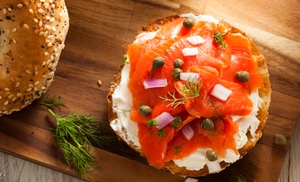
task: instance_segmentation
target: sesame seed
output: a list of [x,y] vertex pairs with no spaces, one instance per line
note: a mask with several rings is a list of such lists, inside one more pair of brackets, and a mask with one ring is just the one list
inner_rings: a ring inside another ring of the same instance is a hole
[[29,88],[25,91],[29,92],[32,91],[32,88]]
[[28,74],[31,74],[31,71],[29,70],[24,71]]
[[33,84],[36,85],[37,85],[41,82],[37,81]]
[[16,32],[16,30],[18,29],[14,28],[10,31],[12,32]]
[[15,87],[19,87],[20,86],[20,82],[17,82],[15,85]]
[[5,14],[7,13],[7,12],[5,8],[1,11]]
[[5,106],[8,105],[9,102],[7,101],[5,102],[4,103]]
[[45,27],[47,30],[51,30],[51,26],[47,25],[45,25]]
[[40,8],[39,10],[38,8],[38,12],[42,14],[43,12],[44,14],[44,10]]
[[19,3],[17,6],[18,8],[22,8],[23,6],[23,4]]
[[8,92],[11,90],[8,88],[4,88],[5,91]]
[[44,52],[44,55],[47,56],[50,54],[48,52]]
[[23,27],[27,29],[29,29],[29,28],[28,24],[23,24]]
[[53,45],[51,42],[47,44],[48,47],[52,47]]

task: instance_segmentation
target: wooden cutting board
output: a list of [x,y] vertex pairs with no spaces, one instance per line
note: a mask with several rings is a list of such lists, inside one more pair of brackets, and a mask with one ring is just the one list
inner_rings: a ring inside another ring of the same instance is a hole
[[[254,148],[242,159],[218,174],[200,178],[199,181],[237,181],[237,176],[242,176],[249,180],[264,181],[277,181],[297,121],[300,113],[300,39],[298,35],[300,27],[300,3],[296,1],[247,0],[243,1],[225,0],[221,1],[215,0],[210,1],[196,0],[175,0],[171,1],[163,0],[112,0],[108,1],[98,0],[78,0],[74,1],[66,0],[70,16],[71,27],[66,42],[66,47],[63,52],[56,72],[55,81],[45,96],[24,109],[11,115],[0,117],[0,150],[8,153],[72,175],[77,175],[65,163],[61,153],[52,137],[50,129],[54,126],[54,122],[43,106],[38,103],[46,96],[61,96],[63,101],[68,105],[69,110],[82,114],[90,114],[97,118],[106,125],[108,125],[107,116],[106,95],[109,90],[110,83],[118,69],[121,62],[121,57],[125,52],[126,43],[130,43],[140,28],[157,18],[177,14],[191,12],[206,14],[224,18],[250,35],[266,57],[273,91],[269,118],[265,127],[263,136]],[[145,164],[145,160],[121,142],[117,142],[104,150],[94,147],[92,151],[101,169],[93,171],[91,177],[91,181],[183,181],[185,180],[167,172],[155,169]],[[283,133],[288,140],[287,146],[279,146],[273,145],[272,137],[276,133]],[[100,88],[97,84],[99,79],[103,84]]]

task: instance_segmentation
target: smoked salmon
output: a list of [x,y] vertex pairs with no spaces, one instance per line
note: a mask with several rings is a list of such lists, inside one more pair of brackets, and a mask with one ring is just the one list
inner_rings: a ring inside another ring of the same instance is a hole
[[[205,15],[189,15],[169,17],[166,22],[156,21],[149,32],[144,28],[133,43],[127,45],[126,61],[122,72],[123,82],[117,81],[108,96],[108,100],[114,113],[110,119],[112,127],[120,137],[129,145],[141,153],[147,160],[150,165],[159,169],[166,168],[175,174],[183,176],[200,176],[223,169],[225,164],[233,162],[241,157],[239,152],[241,148],[253,146],[259,138],[267,116],[267,109],[260,110],[261,104],[268,108],[270,95],[270,88],[265,61],[251,40],[242,32],[236,29],[224,21]],[[209,163],[223,164],[215,170]],[[192,161],[199,161],[195,164],[189,165]],[[127,95],[121,96],[124,90]],[[251,144],[245,145],[251,139]],[[260,95],[265,96],[261,100]]]

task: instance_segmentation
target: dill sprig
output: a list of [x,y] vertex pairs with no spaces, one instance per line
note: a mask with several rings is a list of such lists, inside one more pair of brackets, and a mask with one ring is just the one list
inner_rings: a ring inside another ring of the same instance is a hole
[[223,35],[224,36],[229,32],[224,33],[226,34],[222,34],[219,32],[215,32],[214,35],[214,40],[219,44],[221,48],[226,48],[227,44],[225,40],[223,39]]
[[161,99],[163,99],[163,102],[171,102],[166,106],[171,106],[175,108],[179,105],[184,104],[187,99],[186,97],[180,98],[176,98],[176,92],[170,93],[169,91],[168,94],[171,98],[167,97],[169,96],[162,97],[160,96]]
[[[108,133],[97,119],[89,115],[84,115],[80,114],[72,113],[65,117],[63,117],[55,113],[51,108],[46,105],[48,108],[48,112],[55,118],[57,125],[55,129],[53,129],[55,138],[64,156],[66,162],[68,166],[72,166],[77,174],[86,179],[88,178],[90,169],[94,168],[98,168],[95,158],[90,154],[90,150],[93,142],[101,147],[104,147],[108,145],[116,139],[113,135],[108,135]],[[52,101],[55,103],[59,103],[60,101],[53,99]],[[54,105],[50,103],[50,106]]]
[[196,78],[189,78],[185,83],[181,91],[179,88],[175,87],[178,92],[182,97],[177,98],[176,96],[176,92],[170,93],[169,91],[168,93],[169,97],[167,96],[163,97],[159,97],[165,102],[170,102],[167,106],[178,107],[176,106],[186,103],[184,102],[190,98],[195,98],[200,96],[200,92],[202,85],[201,83],[196,82]]
[[49,108],[60,107],[60,106],[65,107],[67,106],[60,100],[62,98],[59,96],[54,96],[52,97],[48,97],[43,100],[40,104],[45,106]]
[[[238,175],[240,176],[237,176],[237,182],[248,182],[248,180],[244,177],[242,175]],[[252,182],[256,182],[255,178],[253,181],[252,179]]]
[[199,96],[200,96],[200,90],[202,86],[202,84],[197,82],[196,83],[196,78],[189,78],[185,83],[185,84],[182,89],[182,91],[181,91],[177,88],[176,88],[177,90],[183,97],[188,98],[195,98]]

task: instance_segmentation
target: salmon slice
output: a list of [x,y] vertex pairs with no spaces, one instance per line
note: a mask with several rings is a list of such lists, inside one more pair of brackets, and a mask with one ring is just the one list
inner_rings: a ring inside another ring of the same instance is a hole
[[165,158],[166,153],[168,145],[168,144],[173,137],[174,135],[174,128],[170,126],[167,126],[160,130],[156,127],[149,127],[139,123],[138,126],[138,134],[139,140],[145,156],[148,160],[149,164],[157,168],[162,168],[164,165],[163,159]]

